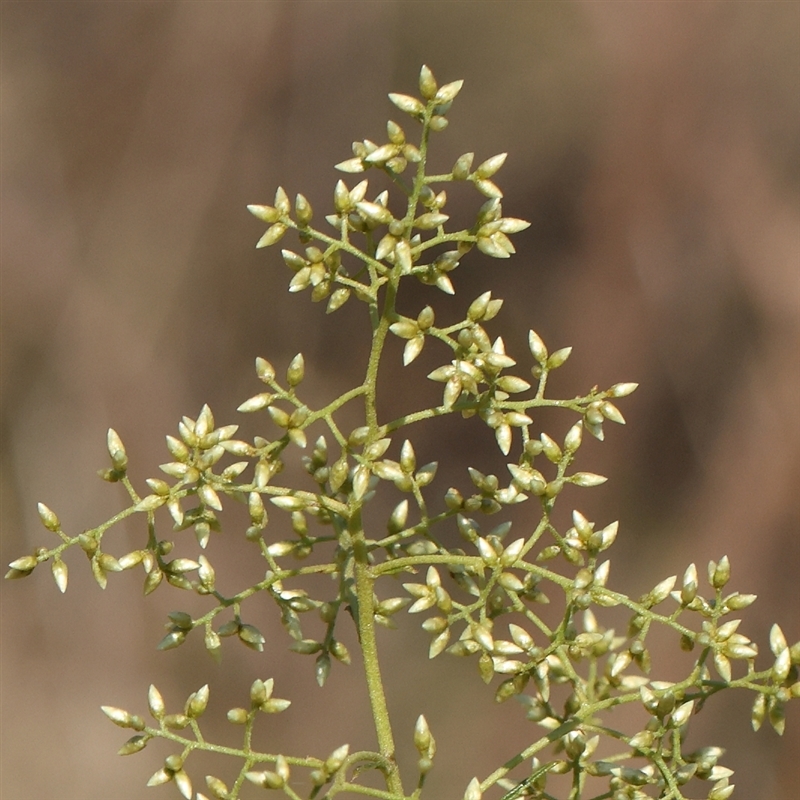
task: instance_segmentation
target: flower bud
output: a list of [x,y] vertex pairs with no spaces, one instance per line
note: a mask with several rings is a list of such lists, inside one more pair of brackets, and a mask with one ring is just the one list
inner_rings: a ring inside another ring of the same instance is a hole
[[120,472],[124,472],[127,466],[128,460],[125,448],[117,432],[113,429],[109,427],[107,438],[107,443],[108,449],[112,462],[114,470]]
[[477,778],[473,778],[470,782],[464,795],[463,800],[482,800],[482,791],[480,787],[480,784]]
[[474,156],[474,153],[466,153],[458,158],[452,170],[452,175],[455,180],[464,180],[469,176]]
[[310,222],[313,215],[313,211],[311,206],[307,199],[301,194],[297,194],[295,204],[295,212],[298,223],[302,226],[307,226]]
[[424,716],[420,715],[417,720],[414,731],[414,744],[419,753],[424,756],[428,754],[432,744],[433,740],[428,724]]
[[304,361],[302,353],[299,353],[293,358],[288,367],[286,376],[288,385],[293,388],[301,383],[303,379],[305,370],[304,365]]
[[331,775],[340,769],[344,763],[349,753],[349,745],[345,744],[333,751],[324,763],[325,772],[329,775]]
[[44,527],[53,532],[57,532],[60,527],[60,523],[56,514],[47,506],[41,502],[37,504],[38,513]]

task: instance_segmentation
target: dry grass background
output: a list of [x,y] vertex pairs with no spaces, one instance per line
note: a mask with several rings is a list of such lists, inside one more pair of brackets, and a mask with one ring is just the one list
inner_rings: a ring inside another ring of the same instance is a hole
[[[467,149],[483,158],[506,149],[512,155],[500,177],[507,213],[532,220],[510,265],[474,256],[456,274],[456,299],[438,298],[451,315],[487,287],[507,303],[492,331],[502,331],[509,350],[523,353],[526,330],[534,326],[552,346],[576,346],[557,386],[566,393],[625,379],[642,383],[624,407],[629,424],[583,456],[583,466],[612,476],[581,508],[596,520],[622,519],[611,572],[614,585],[636,594],[687,565],[730,554],[734,588],[760,594],[745,624],[763,635],[776,618],[793,641],[800,637],[797,584],[800,462],[800,127],[800,4],[793,2],[262,2],[29,2],[2,3],[2,558],[8,562],[48,538],[34,513],[37,499],[50,504],[70,531],[95,524],[119,506],[116,491],[93,476],[105,462],[105,428],[121,432],[140,482],[166,459],[162,436],[208,401],[222,424],[234,421],[236,404],[257,390],[251,363],[260,354],[283,366],[301,349],[309,365],[308,386],[321,398],[347,387],[362,367],[364,320],[349,308],[330,318],[285,291],[288,274],[277,253],[252,249],[262,229],[243,209],[248,202],[269,202],[277,184],[306,193],[322,216],[337,176],[329,166],[347,156],[353,138],[382,138],[390,91],[413,91],[420,63],[429,63],[441,81],[467,79],[439,146],[444,167]],[[279,694],[296,700],[265,737],[290,752],[326,753],[343,742],[370,747],[371,732],[357,666],[336,669],[324,692],[314,686],[309,665],[285,651],[285,636],[265,612],[261,625],[275,640],[263,656],[228,648],[220,670],[195,643],[161,655],[153,651],[165,612],[192,604],[165,591],[141,602],[138,576],[120,576],[102,596],[79,558],[71,558],[71,589],[61,598],[46,573],[2,587],[2,798],[9,800],[128,800],[177,796],[173,787],[145,790],[156,746],[129,760],[112,755],[125,738],[97,710],[105,702],[141,711],[152,680],[175,706],[205,681],[212,685],[211,717],[240,702],[252,678],[275,676]],[[443,658],[424,664],[425,641],[414,618],[380,639],[399,742],[409,750],[413,720],[424,711],[441,746],[430,797],[459,797],[468,779],[507,757],[528,729],[513,702],[495,709],[470,665]],[[697,719],[696,739],[724,745],[742,800],[790,798],[798,783],[798,713],[790,710],[786,738],[749,731],[747,697],[719,698]],[[445,426],[421,432],[420,459],[454,460],[442,479],[464,483],[464,467],[500,460],[478,426],[473,440]],[[217,569],[246,570],[248,550],[216,541]],[[416,406],[400,368],[383,381],[397,408]],[[435,291],[421,288],[407,303],[415,313]],[[130,550],[138,531],[131,525],[114,552]]]

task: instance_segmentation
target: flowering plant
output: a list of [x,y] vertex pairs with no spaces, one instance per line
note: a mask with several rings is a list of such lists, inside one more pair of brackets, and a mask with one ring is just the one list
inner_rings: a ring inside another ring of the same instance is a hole
[[[354,752],[340,742],[318,757],[258,752],[251,747],[254,727],[267,715],[286,712],[291,702],[276,695],[273,679],[255,679],[243,704],[226,712],[229,722],[242,728],[242,747],[232,748],[206,740],[200,726],[210,698],[208,685],[190,693],[182,709],[168,711],[160,691],[151,685],[146,702],[152,721],[112,705],[102,709],[112,722],[133,732],[119,753],[141,752],[156,738],[176,747],[147,785],[173,783],[183,798],[237,800],[251,784],[296,800],[359,794],[387,800],[420,799],[436,753],[436,742],[424,715],[403,736],[416,751],[416,775],[401,775],[380,666],[375,626],[392,627],[399,611],[423,615],[422,628],[431,636],[427,656],[470,658],[499,703],[516,697],[534,730],[490,775],[466,776],[456,795],[466,800],[568,797],[577,800],[703,797],[724,800],[733,794],[732,770],[720,763],[720,747],[684,748],[690,719],[718,692],[736,687],[753,691],[752,723],[757,729],[766,719],[781,734],[786,702],[799,694],[800,643],[790,646],[777,624],[770,631],[771,662],[757,669],[758,649],[733,617],[756,597],[727,589],[731,571],[727,556],[709,563],[703,580],[692,563],[681,577],[669,576],[637,599],[611,588],[608,551],[618,535],[618,522],[596,524],[574,508],[571,528],[559,530],[552,517],[557,502],[579,503],[582,492],[607,478],[573,466],[585,435],[602,440],[606,423],[625,423],[616,403],[637,388],[627,381],[561,401],[546,395],[549,375],[565,364],[572,348],[550,350],[532,329],[524,356],[513,356],[488,332],[503,303],[487,290],[467,305],[462,319],[440,323],[432,304],[410,317],[397,312],[397,295],[413,279],[453,295],[452,273],[473,247],[493,258],[506,259],[516,251],[510,237],[529,223],[504,215],[496,179],[506,153],[479,162],[467,152],[444,174],[427,173],[431,138],[445,128],[462,81],[439,85],[428,67],[421,68],[418,97],[390,93],[389,99],[420,133],[412,142],[399,123],[388,121],[386,144],[360,140],[337,169],[354,176],[371,170],[388,177],[393,190],[370,195],[368,180],[336,183],[326,228],[315,227],[309,200],[278,189],[272,204],[248,207],[268,227],[256,246],[270,247],[294,230],[304,248],[281,252],[292,273],[289,292],[307,291],[332,314],[350,300],[365,305],[372,336],[363,381],[325,405],[316,406],[304,396],[305,359],[295,355],[282,376],[266,358],[256,358],[256,373],[264,388],[239,405],[238,412],[264,415],[270,431],[251,440],[238,439],[236,424],[218,425],[208,406],[178,424],[178,436],[167,436],[168,460],[142,493],[129,481],[126,449],[114,429],[107,434],[111,464],[101,477],[124,487],[130,500],[122,511],[91,530],[70,535],[50,508],[39,504],[40,521],[59,541],[13,561],[7,578],[25,577],[46,561],[61,592],[68,588],[67,549],[83,549],[99,586],[120,570],[143,569],[145,595],[168,585],[207,599],[206,613],[172,612],[159,649],[179,648],[189,636],[201,636],[210,655],[219,658],[226,637],[261,652],[266,638],[247,618],[259,598],[274,601],[293,652],[313,657],[317,683],[324,685],[334,662],[348,665],[353,657],[340,636],[341,626],[356,625],[376,736],[375,750]],[[452,414],[478,418],[492,430],[499,450],[510,460],[504,477],[471,468],[464,486],[433,492],[438,463],[418,464],[413,439],[416,423]],[[443,385],[439,402],[385,420],[378,399],[378,377],[390,335],[404,340],[403,363],[410,366],[427,346],[444,350],[444,363],[426,377]],[[244,536],[264,563],[264,578],[231,594],[220,592],[212,560],[211,531]],[[691,657],[683,679],[660,680],[647,640],[660,627]],[[470,228],[451,230],[444,185],[471,184],[482,200]],[[225,753],[236,766],[226,780],[207,774],[203,795],[190,775],[193,752]],[[143,519],[141,546],[121,556],[111,555],[110,534],[115,525],[133,516]],[[574,420],[564,436],[538,430],[531,413],[542,408],[561,409]],[[495,523],[492,516],[524,502],[534,509],[528,528],[515,538],[509,522]],[[376,497],[395,494],[384,525],[367,523],[364,510]],[[223,508],[235,500],[246,503],[248,521],[241,532],[229,529]],[[308,477],[296,486],[280,480],[285,461],[300,457]],[[639,708],[642,723],[630,729],[616,724],[614,711],[625,704]],[[193,530],[199,552],[196,558],[174,556],[174,544]],[[629,616],[625,633],[606,627],[603,615],[614,606]],[[358,405],[362,423],[350,430],[339,423],[344,406]],[[314,595],[309,578],[330,575],[333,590]],[[400,575],[405,594],[387,597],[387,577]],[[554,625],[538,609],[552,600],[560,610]],[[363,778],[376,771],[383,780],[379,789]]]

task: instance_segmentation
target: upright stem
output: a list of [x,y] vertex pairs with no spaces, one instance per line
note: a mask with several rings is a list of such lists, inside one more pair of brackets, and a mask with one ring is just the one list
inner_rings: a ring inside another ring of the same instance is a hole
[[[351,512],[348,525],[352,543],[354,560],[354,577],[356,586],[357,612],[356,616],[368,690],[378,741],[380,754],[387,760],[386,778],[388,790],[399,798],[404,797],[403,787],[395,761],[395,745],[380,671],[375,630],[374,576],[370,568],[359,503]],[[377,295],[370,309],[373,322],[373,337],[364,386],[365,417],[369,430],[368,442],[379,436],[377,416],[377,379],[381,356],[390,325],[395,313],[396,296],[401,277],[398,265],[386,283],[382,314],[378,317]],[[420,150],[421,157],[406,213],[407,231],[406,238],[410,237],[411,226],[424,182],[424,175],[431,108],[426,111]]]
[[370,429],[370,438],[374,437],[377,430],[377,377],[382,351],[390,325],[396,298],[396,286],[391,280],[387,286],[383,312],[373,332],[371,349],[367,369],[366,379],[364,383],[365,391],[365,415],[367,424]]
[[351,517],[351,529],[354,557],[354,574],[358,607],[357,622],[368,690],[378,741],[379,751],[389,764],[386,773],[387,789],[400,798],[404,797],[403,787],[395,761],[395,745],[379,666],[374,617],[375,610],[373,589],[375,580],[369,567],[364,533],[361,525],[359,508]]

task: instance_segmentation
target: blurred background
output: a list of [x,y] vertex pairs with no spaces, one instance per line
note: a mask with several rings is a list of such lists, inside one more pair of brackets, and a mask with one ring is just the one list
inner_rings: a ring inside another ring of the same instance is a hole
[[[139,487],[167,457],[162,437],[208,401],[221,425],[239,421],[235,406],[260,389],[251,365],[259,354],[282,370],[298,350],[307,358],[306,396],[324,401],[361,380],[367,324],[356,302],[331,317],[285,289],[290,275],[276,250],[253,249],[264,228],[245,211],[246,203],[270,203],[277,185],[306,194],[320,219],[332,206],[333,164],[349,156],[353,139],[384,141],[387,117],[414,129],[386,99],[387,91],[416,93],[419,66],[427,62],[441,83],[464,77],[465,86],[433,146],[443,172],[463,152],[511,154],[497,181],[505,191],[504,212],[534,223],[514,240],[519,254],[506,263],[471,254],[454,275],[454,299],[421,285],[401,301],[414,316],[429,301],[451,321],[483,290],[506,300],[502,314],[488,329],[526,364],[526,330],[535,328],[552,349],[570,344],[574,355],[553,381],[552,394],[567,396],[619,381],[639,381],[641,390],[620,404],[629,424],[582,448],[579,467],[611,476],[607,485],[569,501],[600,523],[621,520],[610,585],[639,595],[664,577],[728,554],[734,566],[730,589],[759,594],[743,625],[767,654],[768,626],[779,619],[789,641],[800,639],[798,575],[800,510],[800,4],[793,2],[348,2],[29,2],[2,4],[2,562],[54,540],[37,520],[36,501],[47,502],[71,533],[97,524],[122,506],[121,490],[94,477],[106,465],[105,432],[112,425],[125,440]],[[335,668],[324,691],[315,687],[311,661],[285,651],[288,640],[268,607],[257,620],[270,642],[262,655],[228,642],[220,668],[196,641],[164,654],[154,651],[168,610],[203,610],[204,603],[167,589],[141,601],[141,573],[114,576],[102,597],[80,553],[70,553],[70,589],[62,598],[44,566],[27,580],[2,585],[2,797],[11,800],[91,800],[177,797],[174,787],[144,788],[168,750],[154,744],[132,759],[113,755],[127,737],[97,710],[102,703],[145,712],[147,686],[155,682],[174,711],[203,683],[211,684],[208,736],[236,743],[223,712],[244,702],[253,678],[276,677],[276,695],[295,700],[290,712],[263,721],[263,748],[324,756],[341,744],[372,748],[373,734],[358,666]],[[424,712],[440,745],[429,796],[459,798],[472,775],[484,775],[538,734],[514,701],[495,707],[472,662],[442,657],[427,665],[420,618],[401,615],[400,631],[379,636],[401,760],[413,762],[413,721]],[[800,714],[790,708],[786,736],[749,730],[750,695],[713,699],[694,723],[694,741],[724,746],[742,800],[796,797]],[[412,431],[420,462],[442,461],[437,487],[467,486],[466,465],[506,473],[487,428],[440,425]],[[428,344],[425,357],[402,373],[399,345],[383,382],[387,416],[420,407],[412,385],[447,357]],[[211,542],[214,566],[245,579],[251,551],[228,537]],[[144,536],[139,523],[121,531],[110,550],[119,557]],[[446,210],[465,215],[481,201],[461,191]],[[231,781],[224,761],[197,762],[192,776],[211,772]],[[245,420],[247,433],[270,430],[263,418]],[[554,417],[549,432],[562,436],[571,420]],[[658,653],[670,658],[678,646],[667,639]]]

